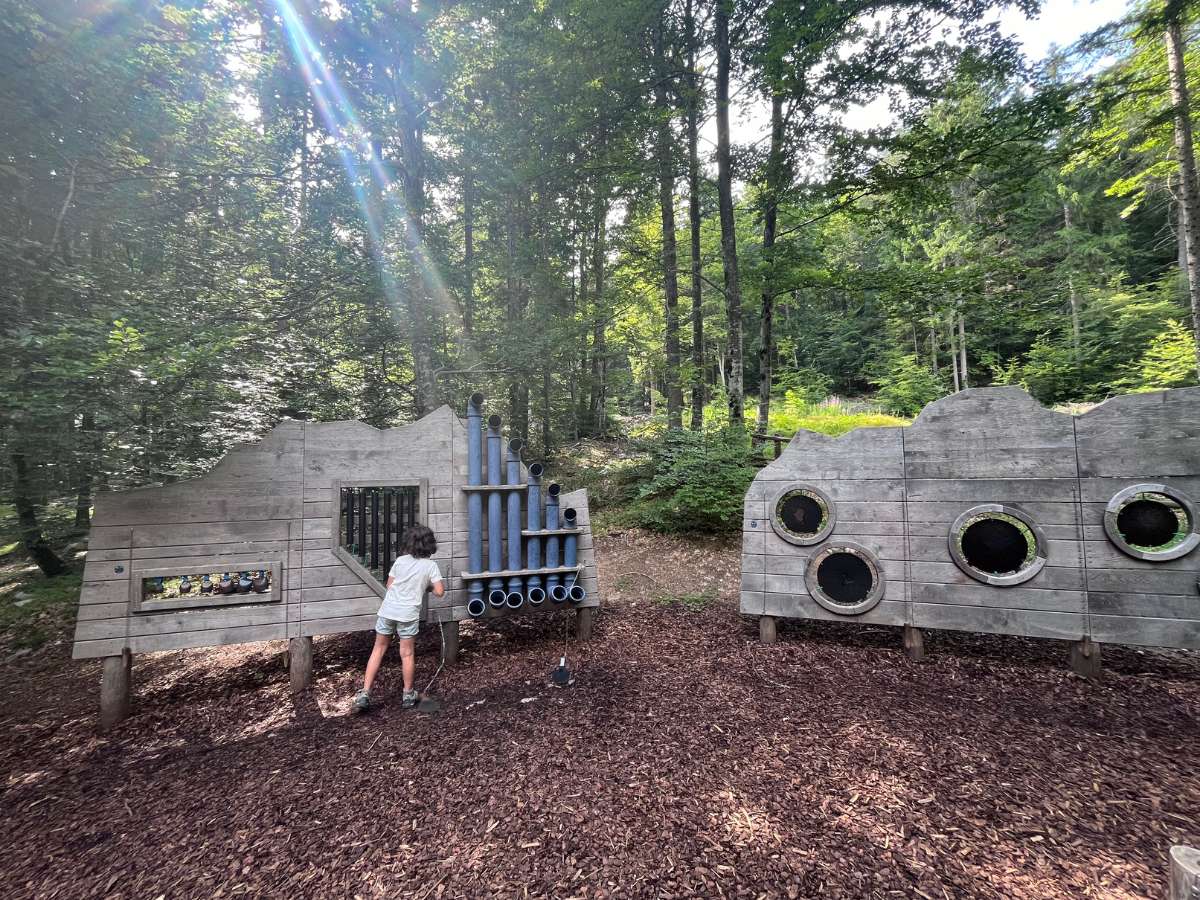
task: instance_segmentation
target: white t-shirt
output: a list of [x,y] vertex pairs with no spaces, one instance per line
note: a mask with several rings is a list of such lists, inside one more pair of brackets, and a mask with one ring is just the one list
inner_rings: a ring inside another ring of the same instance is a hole
[[378,613],[379,616],[402,622],[411,622],[419,619],[425,593],[433,583],[443,581],[438,565],[431,559],[419,559],[407,554],[395,559],[388,576],[394,581],[387,591]]

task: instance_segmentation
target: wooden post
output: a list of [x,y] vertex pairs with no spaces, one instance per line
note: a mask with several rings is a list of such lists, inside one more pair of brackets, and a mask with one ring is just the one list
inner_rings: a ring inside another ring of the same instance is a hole
[[764,615],[759,617],[759,631],[761,644],[774,644],[777,639],[777,622],[776,617]]
[[289,667],[290,685],[292,693],[299,693],[310,687],[312,679],[313,663],[313,640],[311,636],[293,638],[289,639]]
[[906,624],[903,628],[903,642],[904,648],[909,658],[914,661],[923,661],[924,655],[923,634],[919,628]]
[[458,660],[460,640],[459,622],[455,620],[441,623],[442,635],[444,646],[444,662],[448,665],[456,664]]
[[1169,854],[1170,862],[1170,873],[1169,900],[1200,900],[1200,850],[1182,845],[1172,846]]
[[1071,667],[1075,673],[1085,678],[1094,679],[1099,677],[1101,669],[1101,652],[1100,645],[1085,637],[1081,640],[1073,643],[1070,652]]
[[590,640],[592,635],[592,629],[595,611],[595,607],[579,607],[576,611],[576,619],[575,623],[576,633],[576,638],[581,641]]
[[103,730],[109,729],[127,717],[130,713],[132,656],[129,650],[125,649],[121,654],[105,657],[103,663],[100,697],[100,725]]

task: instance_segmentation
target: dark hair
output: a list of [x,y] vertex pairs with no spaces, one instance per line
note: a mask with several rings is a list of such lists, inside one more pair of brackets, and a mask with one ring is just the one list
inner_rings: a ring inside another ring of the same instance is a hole
[[437,540],[432,530],[426,526],[420,524],[416,524],[411,526],[405,531],[401,546],[402,554],[410,555],[416,558],[429,558],[438,550]]

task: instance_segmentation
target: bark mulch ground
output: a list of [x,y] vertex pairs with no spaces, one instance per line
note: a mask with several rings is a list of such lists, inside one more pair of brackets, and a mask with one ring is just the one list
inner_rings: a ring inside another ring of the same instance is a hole
[[[463,660],[434,686],[445,708],[435,717],[400,710],[395,660],[389,662],[378,711],[362,718],[345,715],[371,642],[369,633],[319,639],[315,690],[291,698],[276,644],[159,654],[135,660],[136,715],[108,736],[95,732],[98,665],[67,660],[68,644],[0,665],[1,881],[4,897],[314,896],[323,897],[585,896],[1118,898],[1162,896],[1168,845],[1200,842],[1200,656],[1106,647],[1103,680],[1090,684],[1068,674],[1064,644],[963,635],[929,635],[927,662],[908,662],[895,629],[785,626],[775,647],[758,646],[754,624],[736,613],[737,549],[724,543],[675,541],[627,531],[599,541],[606,604],[591,644],[566,647],[577,683],[562,690],[546,681],[564,645],[566,614],[526,617],[489,629],[464,627]],[[419,645],[419,674],[427,679],[438,656],[435,634]]]

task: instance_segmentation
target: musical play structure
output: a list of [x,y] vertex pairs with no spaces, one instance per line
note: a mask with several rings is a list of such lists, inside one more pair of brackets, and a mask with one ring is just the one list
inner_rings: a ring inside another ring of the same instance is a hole
[[1048,410],[1017,387],[969,389],[929,404],[909,427],[862,428],[836,438],[802,430],[756,478],[745,497],[740,611],[759,617],[761,640],[774,642],[778,617],[903,626],[904,646],[915,659],[923,654],[922,628],[944,629],[1069,640],[1074,670],[1087,676],[1099,673],[1101,643],[1200,649],[1200,523],[1196,501],[1200,496],[1200,387],[1115,397],[1078,416]]
[[389,570],[407,527],[420,522],[434,530],[440,548],[434,558],[447,581],[444,598],[428,597],[423,619],[441,628],[446,663],[457,660],[460,621],[573,608],[577,637],[587,639],[600,602],[586,491],[561,492],[557,484],[542,485],[543,467],[521,460],[522,442],[514,437],[503,451],[500,417],[489,417],[485,449],[482,394],[471,395],[465,423],[448,405],[407,426],[381,430],[357,421],[321,423],[284,420],[259,442],[235,447],[208,473],[196,479],[96,496],[74,645],[75,658],[102,658],[101,719],[108,726],[128,714],[133,653],[287,639],[292,688],[301,689],[312,679],[312,636],[372,629]]

